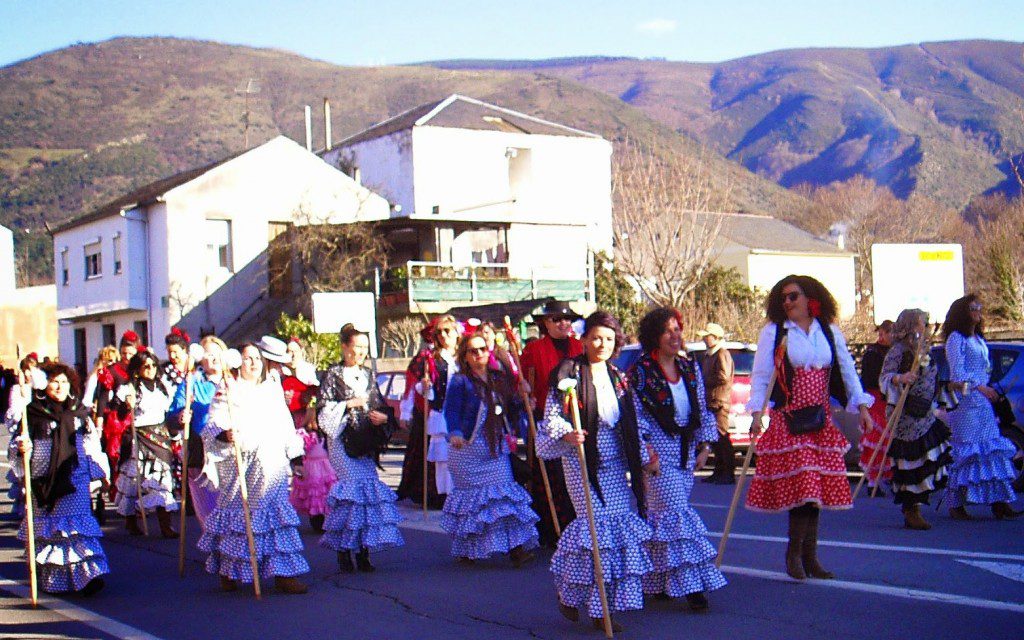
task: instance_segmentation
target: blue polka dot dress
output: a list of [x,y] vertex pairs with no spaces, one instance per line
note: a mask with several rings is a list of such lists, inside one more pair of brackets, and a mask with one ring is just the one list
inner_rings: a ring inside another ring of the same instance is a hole
[[980,336],[965,337],[957,331],[948,337],[945,349],[950,369],[950,381],[968,382],[968,389],[956,409],[948,411],[953,462],[949,469],[948,490],[952,507],[961,507],[967,504],[992,504],[998,502],[1013,502],[1017,498],[1012,485],[1015,475],[1012,463],[1015,447],[1009,440],[1001,436],[992,404],[975,387],[989,383],[989,354],[987,344]]
[[[63,593],[81,590],[92,580],[111,572],[100,539],[103,534],[91,510],[90,482],[107,477],[102,468],[89,457],[83,442],[84,430],[90,428],[92,424],[82,424],[76,435],[78,463],[71,473],[71,481],[74,486],[74,492],[58,499],[52,511],[48,512],[37,504],[33,505],[37,572],[40,590],[49,593]],[[46,475],[49,470],[52,442],[48,439],[33,440],[33,451],[31,461],[33,478]],[[9,455],[13,471],[20,479],[24,475],[21,455],[17,450],[16,440],[12,440]],[[27,521],[23,520],[18,532],[18,540],[27,541]]]
[[[665,432],[637,399],[636,404],[638,415],[644,415],[642,436],[654,448],[659,460],[660,474],[646,479],[646,501],[647,521],[655,532],[646,544],[654,568],[643,577],[644,593],[677,597],[718,589],[726,585],[726,579],[714,563],[717,552],[708,539],[708,532],[700,517],[690,504],[694,481],[697,443],[717,441],[718,431],[714,415],[706,410],[705,389],[699,367],[693,367],[701,423],[691,436],[685,468],[681,468],[680,451],[682,436]],[[676,384],[669,383],[676,423],[686,425],[691,418],[690,404],[685,380],[681,378]],[[641,372],[638,367],[630,372],[632,383]]]
[[[466,444],[460,449],[450,447],[448,461],[454,485],[444,505],[441,526],[452,537],[451,554],[459,558],[482,559],[494,553],[508,553],[515,547],[530,549],[539,545],[536,523],[540,520],[531,508],[532,498],[528,492],[514,480],[509,456],[510,450],[505,437],[498,437],[494,454],[490,450],[484,433],[485,405],[477,396],[467,376],[458,373],[449,384],[445,402],[445,415],[450,433],[466,437]],[[475,424],[465,425],[459,415],[466,415]],[[506,415],[521,415],[517,410],[505,409]]]
[[206,460],[204,471],[207,478],[219,488],[216,506],[206,519],[198,547],[207,554],[206,571],[245,583],[253,581],[237,468],[232,446],[216,437],[225,430],[231,429],[242,452],[260,578],[291,577],[310,571],[303,554],[303,545],[298,532],[299,518],[289,501],[290,460],[303,454],[303,441],[297,436],[279,384],[273,381],[257,384],[232,380],[230,390],[230,409],[224,388],[219,390],[211,406],[208,421],[202,431]]
[[329,369],[320,389],[318,425],[327,436],[330,462],[338,479],[331,488],[327,500],[328,511],[323,525],[325,532],[319,541],[321,545],[335,551],[359,551],[362,547],[372,552],[403,546],[404,540],[398,526],[401,518],[396,506],[397,494],[380,480],[374,458],[369,457],[353,458],[346,454],[341,437],[353,420],[366,419],[361,411],[346,410],[345,402],[356,397],[368,398],[372,395],[379,399],[379,391],[371,395],[371,384],[376,387],[371,370],[359,367],[344,367],[337,365]]
[[[636,514],[634,497],[627,480],[627,464],[617,423],[619,411],[614,389],[607,376],[594,375],[600,417],[597,436],[597,446],[600,456],[598,480],[605,500],[600,499],[590,486],[584,487],[575,447],[560,440],[574,428],[561,414],[561,395],[554,389],[548,394],[544,418],[537,438],[537,453],[544,459],[562,458],[566,482],[577,516],[563,531],[550,566],[560,603],[583,610],[590,618],[600,618],[603,614],[595,576],[592,552],[593,546],[588,523],[584,491],[590,491],[609,608],[613,611],[642,610],[644,602],[642,579],[654,569],[646,547],[652,536],[652,528]],[[650,461],[644,455],[643,464]]]

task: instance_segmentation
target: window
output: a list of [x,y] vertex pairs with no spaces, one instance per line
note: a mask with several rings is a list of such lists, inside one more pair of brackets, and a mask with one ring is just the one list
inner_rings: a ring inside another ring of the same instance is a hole
[[85,272],[85,279],[99,278],[102,274],[102,265],[101,244],[98,242],[84,246]]
[[68,250],[66,247],[61,250],[61,281],[63,286],[68,286],[69,284]]
[[[73,333],[75,360],[75,369],[82,378],[86,376],[89,366],[87,353],[86,328],[74,328]],[[91,402],[92,398],[86,399]]]
[[113,262],[114,274],[118,274],[122,273],[121,241],[120,233],[113,235]]
[[143,344],[150,344],[149,338],[148,321],[134,321],[133,325],[133,329],[143,342]]
[[103,324],[101,328],[102,334],[103,345],[106,346],[110,345],[117,346],[117,341],[115,325],[113,324]]
[[209,264],[213,268],[219,268],[232,271],[231,232],[231,221],[223,220],[207,219],[206,224],[206,233]]

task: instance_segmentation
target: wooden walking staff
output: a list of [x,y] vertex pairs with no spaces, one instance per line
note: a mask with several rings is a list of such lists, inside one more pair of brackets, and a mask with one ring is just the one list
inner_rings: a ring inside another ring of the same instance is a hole
[[133,446],[132,452],[134,460],[137,507],[142,519],[142,525],[143,535],[148,537],[148,526],[145,508],[142,502],[142,468],[139,457],[140,453],[138,436],[134,416],[134,401],[130,408],[132,412],[131,418],[132,447]]
[[192,347],[198,345],[191,345],[189,349],[188,364],[188,372],[185,379],[186,391],[185,405],[182,414],[183,425],[181,454],[182,458],[181,477],[181,494],[179,508],[179,524],[178,567],[179,576],[183,578],[185,569],[185,549],[186,509],[188,493],[188,469],[189,455],[188,444],[190,436],[190,425],[192,414],[192,403],[194,399],[194,391],[193,387],[196,362],[199,358],[195,358]]
[[[232,444],[237,470],[239,487],[242,503],[244,520],[249,551],[254,590],[256,599],[261,599],[261,592],[259,570],[256,554],[257,554],[252,525],[251,512],[248,497],[247,474],[247,468],[243,461],[240,446],[233,433]],[[225,399],[233,429],[235,425],[229,389],[228,377],[225,376],[224,383]]]
[[[22,459],[24,475],[24,482],[27,556],[30,582],[30,596],[32,607],[38,607],[38,578],[37,574],[34,517],[31,478],[31,454],[29,445],[31,441],[28,425],[27,405],[22,408],[21,423],[21,439],[23,443]],[[21,360],[21,349],[19,343],[16,347],[16,353],[19,369],[19,375],[21,386],[32,383],[20,366]]]
[[430,376],[428,368],[426,366],[422,383],[423,413],[423,476],[422,503],[423,519],[425,522],[428,518],[428,495],[429,463],[427,458],[429,446],[428,423],[431,409],[430,402],[427,396],[427,391],[430,387]]
[[[581,474],[590,535],[595,577],[597,583],[602,609],[604,631],[607,638],[613,638],[612,622],[605,585],[603,568],[601,560],[591,493],[591,488],[583,444],[578,444],[576,448]],[[575,378],[566,378],[559,383],[559,390],[563,392],[571,409],[571,416],[574,430],[578,433],[582,432]]]
[[[520,393],[528,420],[528,441],[527,446],[531,471],[535,452],[537,429],[535,420],[530,406],[529,397],[525,390],[520,386]],[[539,465],[542,481],[556,537],[561,537],[560,526],[551,490],[545,462],[540,460]],[[520,349],[518,339],[515,337],[509,316],[504,316],[504,324],[507,338],[509,342],[509,350],[519,374],[520,379],[524,378],[520,357]]]
[[[756,437],[752,433],[731,501],[718,549],[715,564],[719,569],[722,564],[724,552],[743,488],[745,484],[756,442]],[[771,374],[760,413],[762,417],[768,412],[768,405],[776,384],[778,371],[781,365],[779,358],[786,357],[785,350],[788,336],[783,336],[775,355],[776,362]]]

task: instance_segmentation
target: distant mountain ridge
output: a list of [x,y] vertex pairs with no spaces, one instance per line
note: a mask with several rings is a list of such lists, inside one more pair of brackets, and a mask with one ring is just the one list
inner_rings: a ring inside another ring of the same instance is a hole
[[[734,208],[748,211],[785,212],[799,206],[802,198],[712,153],[704,153],[700,145],[618,99],[563,78],[534,73],[486,71],[451,71],[422,66],[386,67],[342,67],[283,51],[171,38],[118,38],[104,42],[71,46],[0,68],[0,225],[35,229],[88,211],[142,184],[225,157],[244,148],[245,97],[240,91],[250,78],[257,80],[260,92],[249,97],[249,147],[281,134],[300,141],[304,139],[303,105],[314,105],[314,148],[324,146],[323,97],[331,99],[333,138],[337,141],[415,106],[458,93],[601,135],[616,143],[629,140],[691,156],[704,155],[715,180],[730,184]],[[18,236],[20,250],[33,256],[35,277],[51,280],[48,237],[41,233]]]
[[1009,165],[1010,157],[1019,160],[1024,152],[1024,49],[1021,43],[969,40],[868,49],[809,49],[776,51],[719,63],[697,63],[593,57],[529,61],[453,61],[430,63],[439,68],[484,69],[497,68],[556,76],[598,89],[638,108],[674,130],[696,139],[753,171],[788,188],[803,183],[819,186],[862,174],[889,188],[901,198],[916,192],[960,208],[974,195],[994,191],[1015,192],[1017,185]]

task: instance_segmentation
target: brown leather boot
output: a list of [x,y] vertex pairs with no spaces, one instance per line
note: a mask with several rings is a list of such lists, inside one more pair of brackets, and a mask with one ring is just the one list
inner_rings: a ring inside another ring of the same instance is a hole
[[929,530],[931,526],[923,517],[920,511],[920,507],[917,503],[903,508],[903,513],[905,520],[905,527],[914,530]]
[[126,524],[126,529],[129,534],[133,536],[142,536],[144,533],[139,525],[138,515],[134,514],[126,516],[125,522]]
[[789,576],[798,580],[804,580],[806,576],[801,561],[802,548],[807,529],[807,518],[805,514],[795,509],[791,509],[788,513],[789,517],[788,538],[785,559],[786,571]]
[[963,521],[967,521],[975,519],[967,512],[965,507],[961,506],[959,507],[951,507],[949,511],[950,517],[954,520]]
[[835,579],[835,574],[824,569],[819,562],[816,553],[820,510],[815,508],[810,515],[806,516],[807,520],[806,535],[803,541],[801,557],[803,567],[806,573],[814,578],[821,579]]
[[308,590],[307,586],[294,577],[287,577],[275,576],[275,587],[277,590],[287,594],[305,594]]
[[226,592],[232,592],[237,590],[237,585],[236,581],[232,579],[222,575],[219,578],[221,591]]
[[166,539],[175,539],[178,537],[178,533],[171,527],[171,517],[169,512],[163,508],[157,508],[157,517],[162,537]]
[[[602,631],[604,630],[604,618],[592,618],[592,625],[594,629]],[[618,622],[612,618],[611,623],[612,631],[616,633],[623,631],[624,627]]]
[[508,553],[514,567],[519,568],[533,560],[535,556],[533,553],[525,549],[523,545],[520,545],[515,547]]

